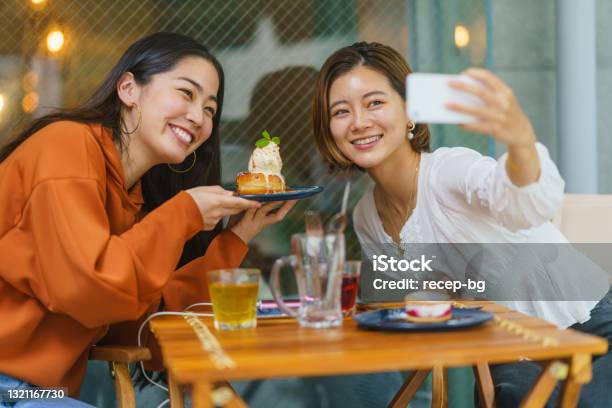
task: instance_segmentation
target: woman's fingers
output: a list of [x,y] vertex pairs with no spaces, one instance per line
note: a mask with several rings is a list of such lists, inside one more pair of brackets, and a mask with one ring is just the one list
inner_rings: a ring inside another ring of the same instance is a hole
[[291,209],[292,208],[293,208],[297,201],[296,200],[292,200],[292,201],[285,202],[283,206],[274,214],[274,222],[278,222],[284,219],[284,218]]
[[230,196],[234,194],[234,192],[229,190],[227,190],[222,187],[218,185],[215,185],[211,186],[202,186],[197,188],[210,193],[222,194],[223,195]]
[[244,219],[248,222],[252,222],[255,217],[256,213],[260,210],[256,208],[251,208],[247,210],[246,209],[243,219]]
[[236,221],[230,224],[229,222],[227,227],[230,228],[234,226],[239,223],[253,223],[253,221],[255,217],[255,215],[258,210],[259,209],[251,208],[241,212],[236,215],[235,215],[230,218],[235,220]]
[[284,202],[273,202],[265,205],[258,209],[255,218],[259,219],[266,225],[272,224],[282,220],[290,209],[295,205],[296,201],[294,200],[282,203]]
[[448,84],[450,88],[460,91],[466,92],[476,96],[486,105],[497,105],[499,101],[495,93],[481,84],[470,83],[463,81],[451,80]]
[[463,74],[468,76],[474,79],[479,81],[495,92],[507,92],[511,90],[501,79],[488,70],[480,68],[472,67],[464,71]]
[[296,201],[294,199],[293,201],[289,201],[282,204],[277,210],[268,214],[267,219],[268,224],[276,223],[284,219],[284,218],[290,209],[295,205]]
[[464,130],[492,136],[499,141],[506,144],[519,143],[523,140],[530,140],[534,138],[531,134],[529,121],[523,113],[521,108],[511,89],[500,79],[488,70],[477,68],[471,68],[462,73],[479,82],[479,84],[459,81],[453,81],[449,84],[451,88],[470,93],[480,98],[484,105],[480,106],[452,103],[446,105],[449,110],[469,115],[475,118],[477,122],[461,125]]
[[512,106],[515,99],[512,90],[504,83],[488,71],[484,70],[483,76],[491,75],[490,79],[495,78],[494,82],[488,84],[484,83],[481,79],[477,79],[479,83],[472,83],[464,81],[449,81],[449,87],[453,89],[469,93],[479,98],[486,107],[497,109],[501,111],[508,111]]
[[272,211],[282,205],[282,202],[269,202],[262,206],[258,211],[262,214],[267,215]]
[[258,208],[262,206],[259,202],[238,197],[232,196],[219,196],[220,203],[225,207],[232,208],[244,209],[253,208]]
[[473,116],[482,121],[488,120],[489,121],[496,121],[503,122],[505,119],[505,114],[496,109],[494,109],[487,107],[483,107],[471,106],[453,103],[446,104],[448,109],[457,112],[462,113]]
[[236,215],[244,212],[243,218],[246,217],[252,217],[253,212],[256,211],[260,204],[255,202],[258,206],[252,206],[252,201],[241,199],[237,199],[248,202],[246,203],[241,202],[233,200],[224,200],[227,198],[233,198],[231,197],[222,197],[216,210],[214,210],[209,214],[212,220],[216,220],[217,222],[224,217]]
[[458,126],[465,131],[477,133],[484,135],[492,135],[497,134],[499,130],[499,126],[497,124],[490,122],[475,122],[477,123],[462,124]]
[[253,214],[258,209],[252,208],[245,210],[241,208],[229,207],[223,207],[205,219],[205,224],[209,224],[211,229],[219,223],[224,217],[229,216],[230,218],[228,225],[230,227],[242,222],[252,222]]
[[271,220],[275,212],[275,210],[279,208],[282,204],[282,202],[271,202],[264,205],[256,211],[253,219],[259,221],[266,225],[268,225],[273,222]]

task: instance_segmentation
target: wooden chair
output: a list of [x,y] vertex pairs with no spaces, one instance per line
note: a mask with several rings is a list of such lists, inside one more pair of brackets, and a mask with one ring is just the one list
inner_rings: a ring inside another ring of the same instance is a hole
[[89,360],[107,361],[114,381],[116,397],[119,408],[136,408],[134,386],[129,371],[128,364],[143,361],[151,360],[151,353],[149,349],[144,347],[112,346],[93,346],[90,350]]
[[565,194],[563,200],[562,206],[554,218],[553,223],[568,239],[571,243],[612,243],[612,195],[593,195]]
[[566,237],[572,244],[576,244],[582,252],[601,267],[608,272],[611,285],[612,283],[612,263],[608,251],[601,245],[579,245],[583,244],[605,244],[612,243],[612,195],[590,195],[566,194],[560,209],[554,218],[553,223]]
[[[134,385],[131,379],[128,365],[131,363],[137,363],[151,359],[151,353],[149,349],[145,347],[125,346],[93,346],[90,350],[89,360],[107,361],[114,381],[116,397],[118,404],[118,408],[136,408]],[[220,381],[215,385],[219,388],[229,389],[232,393],[224,405],[229,408],[246,408],[248,406],[235,391],[228,382]],[[172,407],[183,407],[182,395],[179,398],[175,397],[176,401],[171,403]],[[180,392],[177,387],[176,392]]]

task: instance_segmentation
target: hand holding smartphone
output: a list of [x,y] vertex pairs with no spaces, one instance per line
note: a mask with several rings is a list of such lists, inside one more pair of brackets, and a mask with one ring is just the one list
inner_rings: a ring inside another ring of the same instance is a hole
[[467,114],[451,111],[446,107],[448,103],[455,103],[470,106],[483,106],[482,100],[478,97],[467,92],[453,89],[448,85],[450,81],[462,81],[483,86],[480,82],[465,75],[455,75],[420,73],[412,73],[407,76],[406,85],[406,106],[408,118],[417,123],[463,124],[468,123],[473,123],[477,121],[475,117]]

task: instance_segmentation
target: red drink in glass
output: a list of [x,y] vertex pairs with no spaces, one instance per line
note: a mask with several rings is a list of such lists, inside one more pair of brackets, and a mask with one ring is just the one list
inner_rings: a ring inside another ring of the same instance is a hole
[[342,282],[341,301],[341,306],[343,315],[347,316],[352,314],[355,306],[357,296],[358,284],[358,276],[343,276]]

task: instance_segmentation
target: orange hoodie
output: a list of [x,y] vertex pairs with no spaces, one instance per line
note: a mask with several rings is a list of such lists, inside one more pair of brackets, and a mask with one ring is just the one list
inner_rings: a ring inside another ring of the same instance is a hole
[[[0,166],[0,345],[0,372],[40,386],[68,387],[69,393],[76,397],[86,369],[89,348],[105,335],[110,324],[138,320],[148,311],[156,310],[162,297],[167,309],[179,310],[208,298],[206,271],[216,268],[239,266],[247,252],[247,246],[231,231],[224,231],[215,238],[203,256],[175,271],[184,243],[204,227],[199,210],[189,194],[181,192],[141,219],[140,212],[142,197],[139,184],[126,191],[120,157],[107,128],[64,121],[46,126],[22,143]],[[125,330],[136,343],[134,323],[122,323]]]

